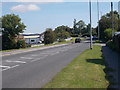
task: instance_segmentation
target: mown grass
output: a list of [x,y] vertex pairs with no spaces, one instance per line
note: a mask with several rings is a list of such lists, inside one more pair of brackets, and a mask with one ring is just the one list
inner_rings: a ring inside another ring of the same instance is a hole
[[105,77],[106,75],[104,71],[103,71],[105,68],[105,63],[103,57],[102,58],[101,46],[94,46],[93,50],[87,49],[89,50],[86,50],[80,55],[76,58],[66,67],[60,72],[48,83],[44,86],[42,87],[47,88],[104,88],[106,89],[108,87],[109,83],[106,79]]

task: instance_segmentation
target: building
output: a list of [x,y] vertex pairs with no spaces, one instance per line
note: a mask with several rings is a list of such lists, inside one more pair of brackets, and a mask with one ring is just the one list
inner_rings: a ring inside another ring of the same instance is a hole
[[20,34],[23,35],[26,43],[31,44],[35,44],[42,43],[43,39],[43,35],[42,34],[38,34],[30,33],[31,34],[27,33],[29,34]]

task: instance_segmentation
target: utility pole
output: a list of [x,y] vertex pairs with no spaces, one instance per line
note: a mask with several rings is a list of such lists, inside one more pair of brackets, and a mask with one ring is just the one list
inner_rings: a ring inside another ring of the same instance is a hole
[[99,21],[99,4],[98,0],[97,1],[97,5],[98,17],[98,41],[100,38],[100,32]]
[[113,2],[111,2],[111,12],[112,24],[112,38],[114,35],[114,17],[113,6]]
[[91,23],[92,25],[91,16],[91,0],[89,0],[89,7],[90,11],[89,9],[90,13],[90,49],[94,48],[93,47],[92,42],[92,27]]

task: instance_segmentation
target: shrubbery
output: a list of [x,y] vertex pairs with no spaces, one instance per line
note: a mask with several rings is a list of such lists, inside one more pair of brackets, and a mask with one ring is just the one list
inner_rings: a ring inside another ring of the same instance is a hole
[[59,42],[65,42],[65,40],[63,39],[59,39]]
[[52,44],[56,39],[55,33],[53,32],[51,28],[49,28],[45,31],[44,36],[44,44]]
[[25,40],[18,40],[17,45],[18,50],[20,48],[26,48],[26,45]]
[[112,42],[114,41],[108,41],[106,44],[108,47],[115,51],[116,49],[116,47],[114,43]]

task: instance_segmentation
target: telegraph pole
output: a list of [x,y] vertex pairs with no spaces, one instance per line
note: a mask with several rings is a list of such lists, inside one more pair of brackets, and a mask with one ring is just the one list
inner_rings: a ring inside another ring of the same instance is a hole
[[111,12],[112,24],[112,38],[114,35],[114,17],[113,6],[113,2],[111,2]]
[[100,32],[99,21],[99,4],[98,0],[97,1],[97,5],[98,17],[98,41],[100,38]]
[[90,11],[89,9],[90,13],[90,49],[94,48],[93,47],[92,42],[92,28],[91,23],[92,25],[91,16],[91,0],[89,0],[89,7]]

